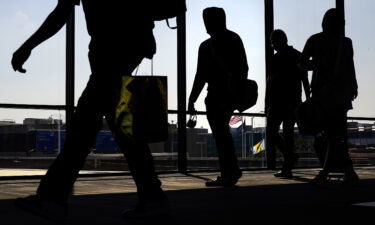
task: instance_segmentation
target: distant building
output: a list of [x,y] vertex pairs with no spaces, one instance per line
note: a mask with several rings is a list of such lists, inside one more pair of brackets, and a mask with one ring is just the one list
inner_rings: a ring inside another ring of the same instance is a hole
[[12,125],[16,124],[14,120],[1,120],[0,122],[0,126],[5,125]]
[[192,157],[207,157],[207,145],[208,129],[204,128],[194,128],[192,129],[187,129],[187,151],[189,156]]

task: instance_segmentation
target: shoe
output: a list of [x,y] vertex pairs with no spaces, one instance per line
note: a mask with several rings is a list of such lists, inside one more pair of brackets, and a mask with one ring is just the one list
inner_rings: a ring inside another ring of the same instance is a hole
[[282,170],[274,174],[275,177],[282,178],[293,178],[293,175],[291,170]]
[[239,172],[239,173],[231,177],[225,177],[219,176],[214,180],[212,180],[208,181],[204,184],[208,187],[222,186],[223,187],[231,187],[235,186],[235,185],[242,176],[242,172]]
[[58,223],[63,223],[65,222],[67,218],[68,210],[67,203],[60,203],[52,201],[50,201],[42,199],[37,195],[33,195],[23,198],[17,198],[15,201],[15,206],[25,211],[30,213],[44,218],[51,221]]
[[169,217],[170,215],[170,210],[169,201],[166,199],[162,199],[164,200],[160,200],[144,203],[139,203],[134,207],[136,208],[125,210],[123,211],[122,216],[125,219],[139,219],[150,218]]
[[327,172],[322,170],[323,171],[320,171],[318,175],[313,178],[309,183],[312,185],[316,186],[320,186],[324,185],[328,183],[328,174]]
[[358,185],[359,181],[360,180],[358,176],[355,172],[354,169],[352,172],[344,174],[343,181],[343,185],[348,186],[353,186]]

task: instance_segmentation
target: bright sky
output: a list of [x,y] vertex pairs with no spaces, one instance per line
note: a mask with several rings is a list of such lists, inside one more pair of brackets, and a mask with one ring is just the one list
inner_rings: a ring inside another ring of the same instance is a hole
[[[37,104],[65,104],[65,29],[61,30],[58,34],[34,50],[31,57],[25,66],[28,71],[25,75],[13,72],[10,65],[11,55],[26,38],[33,33],[55,6],[57,1],[45,0],[0,0],[0,26],[2,30],[0,38],[0,103]],[[226,11],[227,15],[228,28],[241,36],[244,43],[250,68],[249,78],[256,80],[259,85],[259,97],[258,104],[249,111],[258,112],[263,111],[264,93],[264,9],[264,0],[188,0],[187,27],[187,96],[189,96],[196,69],[198,47],[201,42],[208,38],[202,19],[202,9],[211,6],[223,7]],[[375,78],[371,75],[375,65],[371,62],[375,55],[375,45],[372,40],[375,31],[373,11],[375,7],[375,1],[369,0],[361,0],[359,5],[358,0],[346,0],[347,36],[352,38],[355,49],[355,59],[359,89],[359,96],[354,105],[355,109],[348,114],[355,116],[375,117],[375,102],[371,99],[374,94],[373,85]],[[307,38],[313,34],[321,31],[321,21],[325,11],[335,6],[335,0],[275,0],[275,28],[285,29],[289,39],[289,44],[301,51]],[[177,108],[176,31],[168,29],[164,22],[158,22],[154,31],[157,41],[158,52],[154,60],[154,74],[168,76],[169,92],[169,110]],[[85,85],[90,74],[87,57],[87,47],[89,40],[81,7],[76,8],[76,96],[77,100]],[[0,119],[14,119],[21,123],[24,117],[38,117],[45,118],[51,115],[58,118],[59,111],[19,110],[0,109]],[[141,64],[138,74],[143,75],[151,74],[151,64],[147,59]],[[206,94],[204,89],[197,103],[197,109],[206,110],[203,101]],[[201,125],[207,126],[204,121]],[[171,120],[176,118],[172,116]]]

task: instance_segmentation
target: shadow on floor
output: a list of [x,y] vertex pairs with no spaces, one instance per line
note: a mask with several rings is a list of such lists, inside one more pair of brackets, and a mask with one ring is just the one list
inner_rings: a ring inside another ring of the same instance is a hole
[[[137,202],[136,194],[111,194],[75,196],[70,199],[70,213],[67,224],[87,224],[91,225],[98,224],[113,225],[117,224],[126,225],[146,224],[175,225],[196,225],[201,224],[214,225],[267,224],[345,224],[372,224],[372,222],[365,222],[369,218],[373,219],[375,208],[363,208],[350,206],[354,203],[375,201],[375,180],[362,180],[357,187],[347,188],[337,185],[328,186],[323,188],[317,188],[305,183],[297,184],[258,186],[226,188],[212,188],[192,190],[171,191],[167,192],[172,206],[172,216],[168,218],[163,218],[139,221],[124,221],[121,217],[122,210],[132,206]],[[0,204],[0,225],[32,224],[45,225],[51,223],[18,210],[13,205],[13,200],[2,200]]]

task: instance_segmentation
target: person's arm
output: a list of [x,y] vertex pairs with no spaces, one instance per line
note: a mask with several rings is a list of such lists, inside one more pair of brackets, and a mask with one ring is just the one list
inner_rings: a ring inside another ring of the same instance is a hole
[[310,85],[308,79],[308,75],[307,71],[301,71],[302,78],[302,82],[306,98],[306,100],[310,99],[311,94],[310,89]]
[[351,83],[352,87],[352,100],[355,100],[358,96],[358,84],[357,82],[355,69],[354,62],[354,54],[353,45],[351,39],[348,38],[349,52],[349,57],[348,55],[349,60],[348,71],[347,71],[350,76],[349,81]]
[[26,71],[23,67],[23,65],[27,60],[31,54],[31,51],[40,44],[54,35],[64,26],[70,15],[77,1],[75,0],[59,0],[56,7],[49,15],[37,31],[16,51],[13,55],[12,61],[11,61],[13,69],[22,73],[25,73]]
[[205,61],[204,63],[205,57],[203,55],[202,44],[199,49],[198,57],[198,61],[197,70],[192,89],[190,94],[188,106],[188,111],[192,114],[194,114],[196,110],[195,109],[194,104],[198,98],[201,92],[205,85],[206,81],[204,78],[204,71]]
[[311,38],[309,38],[306,43],[298,63],[301,69],[305,70],[310,71],[314,69],[314,64],[312,59],[311,59],[313,55],[313,42]]

